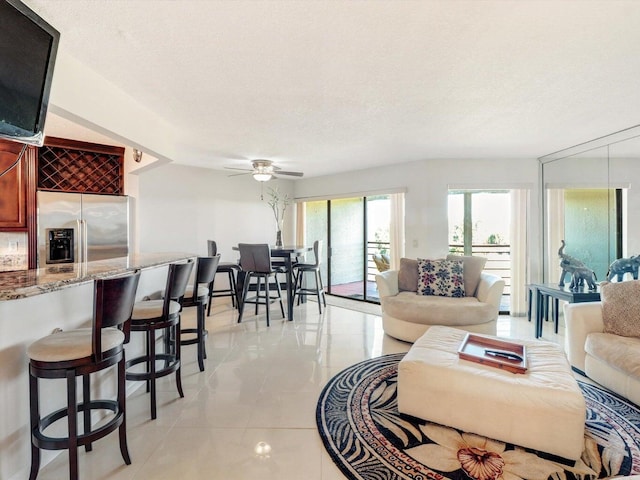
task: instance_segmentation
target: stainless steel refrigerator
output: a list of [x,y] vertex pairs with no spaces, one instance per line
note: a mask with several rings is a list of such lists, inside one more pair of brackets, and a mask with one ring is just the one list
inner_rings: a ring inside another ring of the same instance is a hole
[[54,264],[90,261],[126,256],[129,250],[129,197],[123,196],[99,195],[37,191],[38,227],[38,267],[42,268]]

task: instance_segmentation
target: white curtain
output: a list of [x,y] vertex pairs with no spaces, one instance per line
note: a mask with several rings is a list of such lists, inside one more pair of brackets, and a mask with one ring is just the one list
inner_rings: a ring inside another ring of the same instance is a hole
[[398,270],[400,265],[400,258],[404,257],[405,249],[405,224],[404,201],[404,193],[390,194],[390,207],[391,211],[390,220],[390,263],[391,269]]
[[297,245],[305,245],[305,214],[306,216],[305,203],[303,202],[296,202],[296,216],[295,243]]
[[528,190],[520,189],[510,190],[511,204],[510,232],[511,254],[511,272],[510,315],[515,316],[525,315],[527,310],[526,287],[529,282],[527,268],[527,251],[528,247],[527,236],[527,227],[529,196]]
[[561,271],[557,253],[561,245],[561,242],[564,238],[564,189],[556,188],[551,189],[547,189],[547,209],[546,216],[547,226],[546,224],[547,238],[545,243],[547,246],[546,251],[547,263],[545,271],[549,272],[547,277],[543,280],[550,283],[559,282]]

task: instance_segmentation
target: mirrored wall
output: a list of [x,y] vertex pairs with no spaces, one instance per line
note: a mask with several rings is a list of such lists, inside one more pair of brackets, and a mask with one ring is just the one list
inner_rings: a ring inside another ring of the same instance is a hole
[[559,263],[559,253],[578,259],[595,272],[599,281],[606,279],[609,264],[618,258],[640,254],[640,161],[640,127],[635,127],[540,158],[542,166],[543,237],[543,283],[559,283],[561,274]]

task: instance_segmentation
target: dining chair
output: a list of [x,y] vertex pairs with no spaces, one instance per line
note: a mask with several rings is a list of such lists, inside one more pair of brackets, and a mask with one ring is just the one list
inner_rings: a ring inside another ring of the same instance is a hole
[[[228,288],[221,288],[214,291],[215,277],[209,286],[209,299],[207,312],[207,316],[211,316],[212,299],[216,297],[231,297],[232,307],[234,308],[238,308],[237,296],[237,273],[240,269],[239,263],[229,262],[219,262],[216,273],[226,274],[228,279]],[[217,243],[213,240],[208,240],[208,256],[212,257],[218,255]]]
[[[241,299],[239,309],[238,324],[242,321],[244,310],[247,303],[255,304],[255,314],[258,315],[258,305],[263,304],[266,308],[266,318],[267,326],[270,326],[270,304],[276,301],[279,301],[281,312],[284,319],[285,315],[280,285],[277,279],[277,274],[283,271],[273,268],[271,261],[270,248],[268,244],[250,244],[240,243],[238,246],[240,253],[240,265],[244,275]],[[256,295],[252,297],[248,297],[251,287],[251,279],[257,279],[255,286]],[[271,296],[270,289],[270,282],[272,279],[275,284],[275,291],[278,296]]]
[[181,346],[197,344],[197,358],[200,371],[204,371],[204,359],[206,358],[205,339],[207,332],[205,328],[205,310],[210,298],[210,286],[213,282],[219,264],[220,254],[209,257],[197,257],[194,281],[192,285],[187,286],[182,303],[183,308],[193,307],[197,308],[195,328],[181,328]]
[[[323,242],[320,240],[316,240],[313,245],[313,249],[315,260],[313,263],[298,263],[293,267],[294,271],[294,279],[295,285],[294,292],[294,296],[297,296],[297,304],[299,305],[302,297],[309,295],[316,295],[319,311],[322,314],[322,304],[326,307],[326,298],[320,270]],[[315,286],[311,287],[304,284],[304,273],[313,273]]]
[[[40,450],[68,450],[69,478],[73,480],[79,478],[77,447],[84,446],[86,451],[92,451],[92,443],[118,429],[121,455],[127,465],[131,463],[126,436],[126,393],[124,345],[128,340],[128,325],[134,305],[140,270],[126,275],[94,281],[93,304],[93,319],[91,327],[55,332],[32,343],[26,350],[29,361],[29,382],[31,441],[31,463],[30,480],[36,480],[40,466]],[[40,407],[39,379],[66,379],[67,405],[41,418]],[[101,376],[106,369],[117,365],[117,388],[116,399],[91,399],[90,374],[100,372]],[[66,436],[54,435],[47,429],[63,418],[67,419]],[[105,420],[92,428],[92,413],[103,415],[108,409],[113,415],[105,416]],[[82,377],[82,403],[77,402],[76,377]],[[78,418],[81,412],[83,428],[79,433]]]

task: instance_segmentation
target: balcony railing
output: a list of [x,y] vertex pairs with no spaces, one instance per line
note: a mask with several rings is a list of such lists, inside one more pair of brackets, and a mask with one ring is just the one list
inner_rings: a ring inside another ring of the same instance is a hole
[[375,282],[375,275],[379,272],[373,260],[373,255],[376,254],[384,253],[388,255],[390,251],[390,242],[368,241],[367,244],[367,281]]
[[[472,255],[487,257],[487,261],[484,270],[502,278],[505,282],[504,296],[510,296],[511,288],[511,262],[510,245],[480,244],[472,244]],[[463,254],[465,247],[461,244],[450,244],[449,249],[450,253]]]

